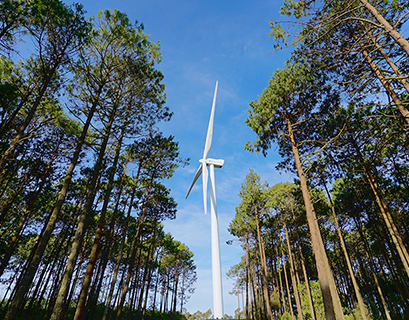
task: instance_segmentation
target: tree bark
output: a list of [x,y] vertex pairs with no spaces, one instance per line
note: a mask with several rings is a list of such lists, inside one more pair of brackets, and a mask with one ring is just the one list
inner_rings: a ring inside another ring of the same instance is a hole
[[365,59],[370,66],[372,70],[378,78],[386,90],[386,91],[390,97],[391,97],[399,111],[403,117],[406,123],[409,125],[409,112],[404,105],[404,104],[397,94],[394,89],[389,82],[388,82],[383,74],[379,68],[372,59],[369,54],[366,50],[362,51]]
[[293,219],[296,232],[297,240],[299,249],[301,264],[302,269],[305,282],[306,288],[309,304],[312,320],[316,319],[315,309],[313,303],[313,301],[310,288],[308,275],[306,270],[304,257],[303,255],[299,233],[298,227],[297,225],[293,207],[291,204],[291,211]]
[[[91,252],[89,261],[83,282],[77,306],[74,317],[74,320],[80,320],[83,309],[85,305],[86,300],[93,273],[94,268],[99,251],[100,243],[102,237],[103,229],[105,225],[105,219],[107,210],[111,195],[115,175],[122,145],[122,140],[124,136],[125,127],[124,129],[123,127],[116,147],[114,160],[112,165],[104,200],[96,233],[93,246]],[[116,112],[113,112],[112,122]]]
[[249,248],[248,239],[248,235],[247,231],[245,235],[246,243],[246,320],[250,320],[249,309],[250,311],[249,306]]
[[136,194],[136,185],[133,191],[128,209],[126,221],[122,237],[120,248],[117,259],[117,262],[114,271],[113,277],[111,283],[109,292],[106,304],[105,303],[105,308],[102,320],[107,320],[109,310],[111,303],[119,269],[123,254],[123,253],[127,231],[132,209],[134,203],[134,199]]
[[263,238],[260,229],[258,213],[258,212],[256,205],[254,209],[255,211],[255,216],[257,231],[259,247],[260,257],[262,266],[263,274],[263,288],[265,303],[267,309],[268,319],[273,320],[273,316],[272,311],[270,299],[267,269],[265,251],[264,247]]
[[295,277],[296,277],[295,272],[295,268],[293,259],[291,249],[288,232],[285,222],[283,222],[286,236],[286,239],[288,251],[290,265],[291,277],[293,288],[293,290],[296,302],[298,318],[301,320],[303,320],[303,313],[297,283]]
[[324,185],[325,189],[329,200],[338,236],[340,240],[342,250],[344,254],[349,272],[357,299],[360,312],[361,316],[363,320],[367,320],[365,305],[361,294],[359,286],[357,282],[353,271],[352,266],[346,246],[338,222],[333,201],[325,183]]
[[116,111],[118,106],[115,104],[111,112],[109,121],[107,125],[105,134],[99,151],[98,158],[94,166],[91,180],[89,184],[87,198],[77,228],[71,248],[70,254],[66,265],[63,278],[60,287],[57,298],[50,320],[57,320],[62,317],[61,313],[63,310],[63,305],[67,296],[74,269],[82,243],[85,231],[87,228],[91,217],[92,207],[95,199],[96,193],[97,182],[101,172],[105,156],[105,152],[111,132],[112,127],[115,119]]
[[314,208],[312,203],[303,169],[301,164],[301,160],[299,155],[297,142],[296,142],[291,122],[287,118],[288,132],[289,134],[295,161],[301,186],[302,193],[305,205],[308,224],[310,232],[313,251],[314,252],[320,285],[323,297],[326,319],[329,320],[344,320],[344,317],[341,304],[338,293],[335,286],[335,282],[333,276],[326,253]]
[[285,279],[287,294],[288,305],[292,319],[294,319],[294,314],[292,306],[291,296],[289,286],[288,277],[286,269],[285,257],[284,252],[282,239],[280,234],[279,233],[281,248],[282,258],[283,264],[283,268]]
[[[21,283],[17,289],[10,307],[5,317],[5,320],[13,320],[15,317],[23,298],[27,292],[37,270],[41,258],[44,253],[47,244],[50,238],[56,222],[59,213],[65,200],[66,195],[72,178],[73,173],[83,146],[91,121],[97,106],[97,101],[94,101],[83,128],[81,136],[78,141],[73,157],[69,166],[61,189],[58,196],[57,202],[49,219],[43,235],[40,239],[32,260],[22,279]],[[100,87],[99,94],[102,90],[102,87]]]
[[378,186],[371,172],[369,167],[363,158],[359,147],[354,138],[350,135],[350,140],[356,151],[359,160],[363,168],[371,188],[375,196],[378,206],[380,210],[380,216],[384,221],[386,225],[393,242],[397,250],[405,270],[409,279],[409,255],[404,244],[402,239],[394,223],[393,219],[385,202],[382,195],[381,191]]
[[409,56],[409,41],[404,38],[398,31],[394,29],[384,17],[379,13],[377,9],[368,2],[368,0],[360,0],[360,1],[364,6],[374,17],[381,25],[384,29],[402,48]]
[[[121,296],[117,311],[116,320],[120,319],[122,314],[122,310],[125,300],[129,285],[129,282],[134,268],[136,255],[139,244],[139,240],[142,229],[144,222],[147,209],[147,201],[149,200],[146,200],[144,208],[142,214],[140,218],[140,221],[133,245],[132,254],[130,262],[128,269],[127,276],[123,290]],[[151,183],[149,187],[148,188],[147,195],[147,199],[149,198],[152,185],[152,180]]]

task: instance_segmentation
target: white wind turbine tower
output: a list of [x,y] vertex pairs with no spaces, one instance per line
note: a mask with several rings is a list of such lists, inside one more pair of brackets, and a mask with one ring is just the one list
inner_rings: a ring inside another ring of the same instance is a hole
[[218,83],[217,81],[216,84],[210,118],[206,139],[203,157],[199,162],[201,163],[195,175],[186,197],[187,198],[196,181],[202,173],[203,183],[203,190],[204,210],[207,215],[207,182],[208,178],[207,169],[208,165],[210,169],[210,191],[211,213],[211,231],[212,265],[213,291],[213,307],[214,319],[221,319],[223,316],[223,303],[222,292],[221,273],[220,252],[219,239],[218,224],[216,200],[215,180],[214,173],[214,168],[220,168],[224,165],[224,160],[207,158],[208,153],[212,142],[214,117],[216,99]]

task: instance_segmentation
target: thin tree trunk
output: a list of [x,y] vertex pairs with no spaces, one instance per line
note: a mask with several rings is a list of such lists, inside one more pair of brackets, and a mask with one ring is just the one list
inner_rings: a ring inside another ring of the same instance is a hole
[[259,245],[259,249],[262,267],[263,273],[263,288],[265,303],[267,309],[268,319],[273,320],[273,316],[272,311],[270,299],[268,280],[268,276],[266,263],[266,259],[264,246],[263,239],[260,229],[257,209],[255,206],[255,216],[257,232]]
[[374,272],[374,267],[373,262],[368,253],[366,249],[365,250],[366,256],[371,267],[370,268],[371,272],[377,288],[385,314],[387,320],[392,320],[392,319],[388,310],[384,296],[383,292],[379,283],[378,278],[375,271]]
[[250,319],[249,312],[249,248],[248,239],[248,235],[247,231],[245,235],[246,243],[246,320],[248,320]]
[[285,228],[286,239],[288,252],[290,265],[291,278],[293,287],[293,290],[296,302],[298,318],[301,320],[303,320],[303,313],[300,298],[296,279],[295,268],[293,259],[291,249],[288,232],[285,222],[283,220],[284,230]]
[[[139,245],[139,240],[142,229],[144,222],[145,216],[147,209],[147,201],[149,200],[146,200],[145,204],[138,228],[135,238],[132,251],[133,251],[128,269],[127,277],[125,281],[125,284],[123,289],[118,307],[116,318],[116,320],[120,319],[122,314],[122,310],[125,300],[129,285],[129,282],[134,268],[137,249]],[[151,183],[148,189],[147,194],[147,199],[149,198],[152,185],[152,180]]]
[[[150,285],[152,276],[153,268],[152,262],[153,260],[155,245],[155,238],[153,239],[153,243],[152,250],[150,260],[151,261],[150,266],[150,267],[148,270],[148,275],[146,287],[145,298],[142,310],[142,319],[146,318],[145,317],[147,307],[147,303],[148,299]],[[154,227],[156,230],[156,221],[155,219]],[[175,313],[176,311],[176,303],[175,305]]]
[[397,250],[407,275],[409,278],[409,255],[404,244],[402,239],[393,221],[393,219],[385,202],[382,195],[381,191],[378,186],[371,172],[369,167],[364,160],[359,147],[354,138],[350,135],[350,140],[355,148],[358,158],[363,168],[371,188],[374,194],[382,217],[386,225],[393,242]]
[[253,296],[253,308],[252,306],[253,319],[260,320],[259,316],[257,299],[256,296],[256,287],[254,283],[254,277],[251,272],[251,269],[250,271],[250,281],[251,289]]
[[282,259],[283,263],[283,267],[285,279],[287,294],[288,304],[292,320],[293,318],[294,320],[294,314],[292,304],[290,291],[289,286],[287,271],[286,270],[286,266],[284,252],[282,239],[280,234],[279,233],[281,247]]
[[278,247],[275,247],[276,251],[276,252],[278,267],[279,287],[280,285],[279,292],[281,292],[280,301],[281,301],[280,306],[282,306],[280,309],[280,316],[281,318],[282,314],[286,312],[286,306],[285,299],[284,290],[281,273],[280,266],[280,259],[278,249]]
[[[369,264],[370,268],[369,267],[373,279],[375,283],[383,309],[384,312],[387,319],[388,320],[392,320],[389,313],[383,293],[382,289],[381,288],[376,274],[374,271],[374,267],[373,262],[368,252],[368,245],[367,240],[364,235],[362,229],[361,223],[358,223],[358,219],[354,218],[355,224],[357,226],[358,232],[362,241],[366,257]],[[367,269],[360,267],[364,270],[366,270]]]
[[[149,247],[147,255],[143,274],[142,279],[137,309],[140,311],[142,310],[142,306],[144,294],[145,285],[147,281],[147,277],[149,272],[149,268],[151,256],[153,253],[154,248],[155,244],[154,238],[156,234],[156,224],[155,222],[150,236],[151,243]],[[147,294],[146,296],[145,300],[146,298],[147,300]]]
[[128,209],[127,216],[121,242],[119,253],[117,258],[117,262],[114,270],[114,274],[112,279],[108,296],[102,320],[107,320],[109,308],[110,308],[111,303],[119,269],[123,254],[123,253],[127,231],[132,209],[134,203],[134,199],[136,194],[136,185],[133,191]]
[[361,316],[363,320],[367,320],[366,313],[365,305],[361,294],[359,286],[357,282],[354,274],[349,256],[338,222],[333,201],[332,200],[331,196],[327,188],[326,184],[324,184],[324,187],[326,191],[330,203],[333,216],[337,232],[346,261],[349,272],[357,299],[360,312]]
[[[158,268],[156,282],[155,286],[153,302],[152,307],[152,320],[154,319],[155,310],[156,304],[156,300],[158,287],[160,275],[160,268],[161,260],[163,259],[160,259],[158,264]],[[181,314],[182,312],[182,306],[181,308]]]

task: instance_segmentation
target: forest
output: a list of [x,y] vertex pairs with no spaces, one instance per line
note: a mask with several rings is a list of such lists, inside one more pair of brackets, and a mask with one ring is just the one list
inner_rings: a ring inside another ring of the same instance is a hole
[[244,254],[241,261],[230,269],[229,275],[236,283],[233,294],[238,296],[238,308],[235,317],[250,319],[409,319],[409,210],[409,174],[408,104],[409,98],[408,69],[409,65],[408,18],[408,1],[297,1],[287,0],[281,8],[282,21],[270,21],[270,34],[276,50],[292,47],[293,51],[283,68],[274,71],[266,87],[256,100],[251,102],[246,122],[256,135],[256,140],[247,142],[246,149],[252,152],[260,152],[265,156],[277,150],[281,157],[278,169],[293,173],[298,178],[291,182],[268,185],[253,169],[249,171],[239,193],[241,202],[236,208],[236,215],[229,227],[230,233],[240,241]]
[[[76,319],[177,319],[200,320],[212,317],[211,310],[189,314],[184,307],[194,292],[197,275],[192,250],[164,230],[163,221],[176,219],[177,204],[165,183],[179,169],[191,161],[180,156],[179,141],[160,132],[158,125],[171,120],[173,113],[166,104],[164,77],[158,66],[161,60],[160,44],[151,41],[141,22],[131,22],[126,13],[115,10],[100,11],[97,16],[89,19],[81,3],[67,4],[59,0],[0,0],[0,319]],[[269,21],[269,35],[275,51],[292,47],[291,54],[283,68],[274,71],[264,90],[250,102],[246,124],[256,133],[256,139],[245,144],[246,150],[267,156],[277,151],[282,159],[276,167],[297,177],[293,182],[268,184],[251,168],[242,184],[234,218],[228,230],[243,247],[243,258],[227,272],[233,282],[238,301],[237,313],[227,318],[263,320],[284,319],[342,320],[409,319],[409,110],[409,50],[408,31],[409,8],[407,0],[362,0],[306,1],[285,0],[280,10],[283,20]],[[24,49],[22,43],[32,43],[30,50]]]
[[[0,304],[0,319],[126,319],[148,316],[152,319],[173,314],[175,319],[195,289],[196,274],[193,254],[188,247],[164,231],[162,221],[176,218],[177,206],[164,182],[172,176],[176,168],[187,165],[188,161],[179,155],[179,145],[173,136],[165,136],[158,130],[157,123],[171,120],[172,113],[167,106],[162,72],[157,69],[161,56],[159,44],[151,42],[141,23],[131,23],[124,12],[105,10],[90,20],[80,4],[67,5],[58,0],[2,0],[0,4],[1,95],[0,126],[1,137],[0,182],[0,269],[2,292]],[[11,59],[12,53],[19,52],[22,40],[33,44],[29,54],[19,61]]]

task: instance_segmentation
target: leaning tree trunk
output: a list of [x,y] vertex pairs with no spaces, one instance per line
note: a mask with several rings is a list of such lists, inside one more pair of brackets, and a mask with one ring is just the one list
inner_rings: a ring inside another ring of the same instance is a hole
[[391,26],[387,20],[380,14],[378,10],[369,3],[368,0],[360,0],[360,1],[364,6],[374,17],[381,25],[386,32],[398,43],[401,48],[405,50],[405,51],[409,56],[409,41],[404,37],[395,29]]
[[363,50],[362,52],[365,59],[373,71],[384,87],[388,95],[391,97],[399,111],[403,117],[406,123],[409,125],[409,112],[404,105],[403,101],[399,98],[398,94],[397,94],[392,86],[385,77],[382,72],[372,59],[369,54],[366,50]]
[[[124,287],[123,288],[117,310],[116,320],[120,319],[122,315],[122,311],[125,300],[129,286],[130,279],[132,275],[135,264],[135,260],[137,251],[139,244],[139,240],[144,222],[145,221],[145,217],[147,210],[147,199],[144,207],[140,220],[135,238],[133,245],[132,251],[132,255],[130,261]],[[152,185],[152,180],[148,189],[146,198],[149,198]]]
[[303,197],[305,205],[307,219],[309,227],[312,245],[317,268],[319,281],[323,297],[326,319],[329,320],[343,320],[344,318],[341,302],[335,285],[335,281],[332,272],[325,250],[315,211],[313,206],[308,188],[307,181],[302,166],[300,157],[291,122],[287,119],[288,132],[290,139],[300,182]]
[[357,299],[360,312],[361,316],[363,320],[367,320],[365,305],[361,294],[360,289],[353,271],[352,266],[346,246],[339,226],[335,210],[334,204],[332,200],[331,196],[326,186],[326,184],[323,184],[330,202],[332,212],[337,232],[346,261],[349,272]]
[[399,82],[403,85],[408,93],[409,93],[409,84],[405,76],[401,73],[399,69],[396,65],[391,59],[386,52],[382,47],[376,40],[370,29],[368,29],[366,25],[362,22],[361,23],[362,24],[366,31],[366,33],[369,37],[377,49],[388,64],[395,73]]
[[134,203],[134,199],[136,194],[136,185],[133,191],[128,209],[127,216],[123,233],[122,237],[121,244],[117,259],[117,262],[115,266],[113,277],[111,281],[107,302],[105,304],[104,314],[103,315],[102,320],[107,320],[110,307],[114,291],[118,273],[123,254],[124,249],[127,230],[131,214],[132,208]]
[[380,212],[381,217],[384,221],[386,225],[393,242],[397,250],[407,275],[409,278],[409,256],[408,252],[398,231],[394,223],[393,219],[385,202],[382,194],[373,176],[369,167],[363,158],[359,147],[354,138],[350,135],[350,140],[356,151],[359,160],[363,168],[371,188],[375,196]]
[[[74,317],[74,320],[80,320],[82,312],[85,305],[87,296],[93,273],[93,272],[100,246],[100,242],[102,237],[103,228],[105,227],[105,218],[113,186],[114,179],[117,166],[119,159],[120,153],[122,146],[122,140],[124,136],[125,127],[123,127],[116,147],[114,160],[112,165],[104,200],[103,206],[101,210],[100,217],[95,237],[94,242],[90,255],[89,261],[83,282],[77,306]],[[114,116],[112,118],[112,122],[116,112],[113,112]]]
[[91,217],[92,208],[95,198],[98,178],[99,178],[105,157],[105,153],[109,138],[111,135],[111,131],[115,118],[117,107],[116,103],[111,111],[110,117],[103,140],[101,145],[96,163],[95,163],[92,175],[88,190],[87,199],[84,206],[84,209],[81,215],[71,248],[70,254],[66,265],[63,277],[50,320],[57,320],[62,317],[63,305],[68,293],[75,265],[81,248],[85,230],[87,229],[89,221]]
[[[52,234],[54,227],[68,191],[72,176],[86,138],[91,121],[98,105],[97,100],[95,100],[89,112],[80,137],[78,141],[70,164],[67,170],[62,187],[58,195],[56,204],[45,228],[44,233],[39,240],[38,245],[33,254],[33,258],[25,273],[19,286],[17,289],[10,307],[5,317],[5,320],[14,320],[24,297],[28,291],[39,265],[41,258],[45,252],[46,246]],[[99,87],[98,97],[102,90],[102,86]]]
[[295,228],[299,250],[300,255],[301,265],[305,282],[306,288],[309,304],[312,320],[315,320],[316,318],[315,310],[312,297],[309,283],[309,279],[307,273],[305,265],[305,261],[304,256],[302,250],[298,227],[296,222],[294,210],[293,206],[291,204],[291,210]]

